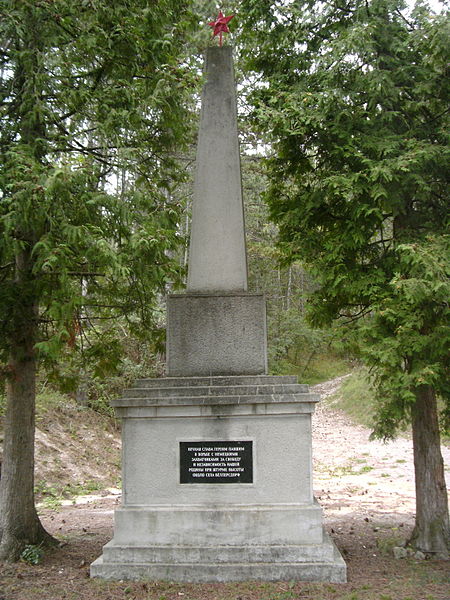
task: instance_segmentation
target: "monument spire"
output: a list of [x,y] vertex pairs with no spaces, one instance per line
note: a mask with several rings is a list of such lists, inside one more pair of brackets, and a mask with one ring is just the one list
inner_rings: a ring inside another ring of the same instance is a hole
[[187,288],[188,292],[235,292],[247,290],[247,265],[239,147],[234,73],[231,47],[208,47],[206,54],[206,81],[203,92],[200,124],[198,137],[196,167]]

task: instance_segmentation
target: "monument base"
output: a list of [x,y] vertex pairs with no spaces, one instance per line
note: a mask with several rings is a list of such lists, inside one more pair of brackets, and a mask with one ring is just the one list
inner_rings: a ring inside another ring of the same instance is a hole
[[140,380],[113,404],[122,420],[123,452],[123,487],[122,506],[115,511],[114,539],[104,547],[102,556],[91,565],[91,576],[109,579],[152,579],[193,582],[220,582],[249,580],[298,580],[344,582],[346,578],[345,563],[323,529],[321,508],[312,495],[311,416],[319,396],[309,392],[308,386],[296,383],[296,377],[259,376],[172,377],[156,380]]
[[91,576],[111,580],[139,580],[146,579],[194,583],[235,582],[251,580],[268,581],[291,581],[289,580],[341,583],[346,583],[346,565],[331,539],[323,532],[322,542],[318,544],[290,545],[192,546],[122,546],[111,542],[104,547],[102,556],[91,565]]

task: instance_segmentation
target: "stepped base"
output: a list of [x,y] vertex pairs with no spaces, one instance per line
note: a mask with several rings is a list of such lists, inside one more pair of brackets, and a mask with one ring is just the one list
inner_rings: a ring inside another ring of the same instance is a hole
[[271,504],[233,505],[216,503],[211,506],[198,504],[184,505],[156,505],[118,508],[115,512],[114,545],[138,547],[203,547],[237,547],[252,548],[257,547],[317,545],[322,544],[322,511],[317,502],[310,504]]
[[288,580],[342,583],[346,582],[346,565],[330,538],[324,532],[322,544],[290,545],[193,547],[195,546],[119,546],[111,542],[105,546],[103,555],[91,564],[91,577],[113,580],[140,580],[144,579],[196,583],[235,582],[251,580],[268,581],[277,581]]
[[114,539],[104,547],[102,556],[91,565],[91,576],[113,580],[149,579],[184,582],[227,582],[251,580],[269,581],[292,580],[346,582],[345,563],[329,537],[323,533],[322,512],[312,493],[311,416],[318,398],[306,385],[298,384],[295,377],[258,375],[234,376],[171,377],[155,380],[141,380],[112,403],[122,420],[123,452],[123,484],[122,507],[115,511]]

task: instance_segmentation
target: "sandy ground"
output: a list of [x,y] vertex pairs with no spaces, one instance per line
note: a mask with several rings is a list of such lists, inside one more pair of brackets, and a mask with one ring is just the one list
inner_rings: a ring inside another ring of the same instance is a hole
[[[369,439],[370,429],[356,425],[340,411],[333,410],[332,403],[327,399],[337,391],[343,378],[338,378],[333,381],[318,385],[312,388],[322,396],[313,418],[314,489],[318,498],[324,507],[327,518],[336,518],[347,515],[368,517],[372,512],[381,515],[403,515],[409,519],[415,509],[415,490],[412,439],[403,436],[389,443]],[[442,447],[446,469],[447,480],[450,487],[450,448]]]
[[[338,391],[344,377],[339,377],[334,380],[314,386],[313,390],[322,395],[313,418],[314,489],[316,496],[324,510],[324,523],[333,536],[338,546],[343,549],[343,553],[364,554],[375,557],[382,552],[390,554],[393,546],[400,544],[407,540],[414,526],[415,510],[415,488],[412,439],[406,435],[386,443],[376,440],[370,440],[370,429],[356,425],[341,411],[333,409],[333,396]],[[450,446],[442,446],[447,486],[450,490]],[[354,536],[353,544],[348,536]],[[450,588],[447,596],[450,600]]]

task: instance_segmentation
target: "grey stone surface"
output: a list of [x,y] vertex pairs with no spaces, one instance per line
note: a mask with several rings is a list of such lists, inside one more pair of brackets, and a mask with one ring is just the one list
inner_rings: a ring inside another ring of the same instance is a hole
[[169,295],[167,302],[167,374],[174,377],[181,376],[226,375],[246,375],[263,374],[267,372],[266,317],[264,296],[259,294],[236,293],[208,295],[194,294]]
[[[309,392],[308,386],[296,384],[292,377],[230,377],[166,378],[152,382],[143,379],[114,404],[123,424],[123,489],[122,506],[115,513],[114,539],[105,546],[103,555],[91,567],[91,576],[109,579],[139,579],[144,577],[177,581],[240,581],[248,579],[273,580],[290,579],[345,582],[345,564],[332,543],[323,531],[321,509],[312,495],[311,414],[319,397]],[[252,440],[253,483],[180,483],[180,442]]]
[[260,375],[256,376],[242,376],[236,377],[230,376],[184,377],[166,377],[154,379],[146,378],[135,381],[133,389],[141,387],[145,388],[164,387],[177,388],[199,386],[211,386],[215,387],[220,386],[251,386],[280,385],[295,384],[302,387],[302,391],[308,391],[308,386],[305,384],[297,384],[297,376],[281,376]]
[[[213,505],[201,504],[172,504],[169,508],[166,504],[147,506],[130,506],[116,510],[114,544],[125,545],[133,541],[133,546],[144,546],[150,543],[154,545],[175,546],[182,545],[187,547],[205,544],[213,548],[218,544],[234,546],[244,545],[250,547],[254,545],[278,546],[283,545],[322,544],[323,538],[320,507],[315,503],[283,503],[265,504],[221,503],[218,499]],[[212,496],[210,488],[221,484],[191,484],[198,489],[192,494]],[[231,496],[228,489],[233,485],[237,486],[245,484],[223,484],[224,495]]]
[[197,147],[196,169],[189,257],[187,290],[192,292],[247,291],[247,271],[239,148],[238,139],[234,74],[231,47],[208,47],[206,54],[206,83],[203,90],[201,116]]
[[138,580],[145,578],[178,582],[224,582],[254,580],[267,581],[297,580],[304,581],[327,581],[335,583],[346,583],[346,564],[331,541],[325,533],[323,543],[319,545],[287,546],[252,546],[178,547],[155,546],[151,548],[110,546],[104,546],[105,554],[91,565],[91,576],[107,579]]
[[237,396],[243,399],[250,395],[254,397],[265,396],[272,394],[283,395],[298,393],[298,385],[267,385],[265,386],[258,386],[255,391],[255,386],[229,386],[209,387],[205,386],[193,388],[157,388],[155,387],[148,389],[142,387],[129,389],[124,392],[125,398],[123,401],[128,398],[138,398],[142,397],[147,399],[151,398],[154,399],[163,398],[167,400],[168,391],[176,401],[182,401],[183,396],[191,398],[196,396],[203,397],[231,398],[233,400]]
[[148,562],[158,562],[167,563],[171,561],[192,563],[196,562],[237,563],[248,562],[252,563],[269,562],[280,563],[322,561],[328,561],[333,559],[334,553],[333,545],[324,532],[323,543],[318,544],[292,545],[285,544],[279,545],[274,544],[270,545],[228,545],[224,544],[212,546],[181,545],[125,546],[109,543],[104,546],[104,555],[110,563],[132,561],[141,563]]
[[[300,386],[298,392],[289,394],[277,393],[258,395],[259,386],[255,386],[254,393],[228,395],[223,386],[219,386],[225,395],[196,396],[178,397],[168,388],[166,397],[152,398],[153,389],[149,388],[148,397],[132,398],[125,397],[115,403],[118,414],[122,420],[123,452],[123,498],[126,506],[138,506],[150,503],[156,505],[195,505],[206,503],[217,505],[251,505],[287,503],[302,504],[313,502],[311,474],[311,415],[318,397]],[[234,440],[254,440],[254,484],[205,485],[201,486],[180,485],[178,481],[179,472],[178,441],[213,440]],[[244,387],[248,393],[248,385],[238,386],[239,377],[233,379],[234,388]],[[198,487],[204,488],[199,495]],[[221,402],[225,397],[228,403]]]
[[406,548],[398,546],[397,546],[393,548],[394,559],[402,559],[407,557],[408,553]]

